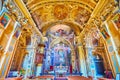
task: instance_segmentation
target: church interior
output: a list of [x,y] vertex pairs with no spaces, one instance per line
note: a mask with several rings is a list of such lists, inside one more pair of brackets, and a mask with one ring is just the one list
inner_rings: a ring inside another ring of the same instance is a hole
[[120,0],[0,0],[0,80],[120,80]]

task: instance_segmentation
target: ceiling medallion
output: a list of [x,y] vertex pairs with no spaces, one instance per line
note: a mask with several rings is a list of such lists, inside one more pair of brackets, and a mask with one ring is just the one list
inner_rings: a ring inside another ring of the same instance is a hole
[[68,14],[68,10],[66,6],[61,4],[57,5],[54,7],[54,15],[57,19],[61,20],[66,18]]

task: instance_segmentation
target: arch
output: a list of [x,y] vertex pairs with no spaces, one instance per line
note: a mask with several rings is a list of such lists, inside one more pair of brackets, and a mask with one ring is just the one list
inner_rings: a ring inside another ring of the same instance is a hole
[[96,70],[96,74],[99,75],[104,75],[105,67],[103,59],[101,55],[98,54],[94,56],[94,61]]
[[72,21],[53,21],[51,22],[50,22],[45,23],[47,24],[41,25],[41,30],[44,36],[46,35],[47,30],[50,30],[48,29],[58,24],[61,24],[69,26],[72,30],[73,28],[73,32],[74,31],[76,36],[80,35],[80,34],[83,29],[84,28],[77,23]]
[[[55,0],[57,1],[43,1],[35,3],[34,2],[32,3],[33,2],[29,2],[28,5],[32,7],[29,8],[33,10],[30,11],[33,12],[38,9],[40,8],[40,6],[47,4],[57,4],[62,2],[63,3],[67,3],[65,2],[70,3],[72,3],[77,4],[90,12],[92,12],[96,4],[95,4],[91,2],[88,3],[83,0],[84,1],[75,1],[77,0],[73,1],[75,0],[71,1],[67,0],[63,1]],[[35,4],[33,5],[32,6],[33,3]]]
[[62,42],[66,44],[71,48],[71,52],[73,53],[74,52],[73,48],[74,49],[70,42],[70,41],[67,40],[63,38],[60,37],[55,39],[50,43],[49,49],[54,46],[54,45],[59,43]]

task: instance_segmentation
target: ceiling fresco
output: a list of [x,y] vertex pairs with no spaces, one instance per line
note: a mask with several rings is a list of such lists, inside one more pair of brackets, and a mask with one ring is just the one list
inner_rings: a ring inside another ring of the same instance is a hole
[[[45,34],[45,32],[48,28],[57,24],[64,24],[70,26],[68,25],[72,25],[71,29],[72,28],[74,28],[77,30],[75,31],[81,32],[85,26],[90,17],[90,16],[92,13],[98,2],[98,0],[76,0],[78,1],[74,0],[36,0],[38,1],[34,0],[30,0],[28,1],[26,0],[24,1],[33,18],[33,19],[37,25],[37,26],[42,33]],[[76,34],[79,35],[79,33]]]

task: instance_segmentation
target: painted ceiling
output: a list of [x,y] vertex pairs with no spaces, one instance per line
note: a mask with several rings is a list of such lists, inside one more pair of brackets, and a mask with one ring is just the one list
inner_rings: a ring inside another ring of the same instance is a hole
[[87,23],[90,18],[91,15],[94,9],[99,1],[100,0],[27,0],[29,1],[25,0],[24,1],[24,2],[26,5],[30,13],[38,28],[45,36],[46,32],[49,28],[58,24],[63,24],[69,26],[75,31],[76,31],[75,35],[79,35],[80,33],[83,29]]

